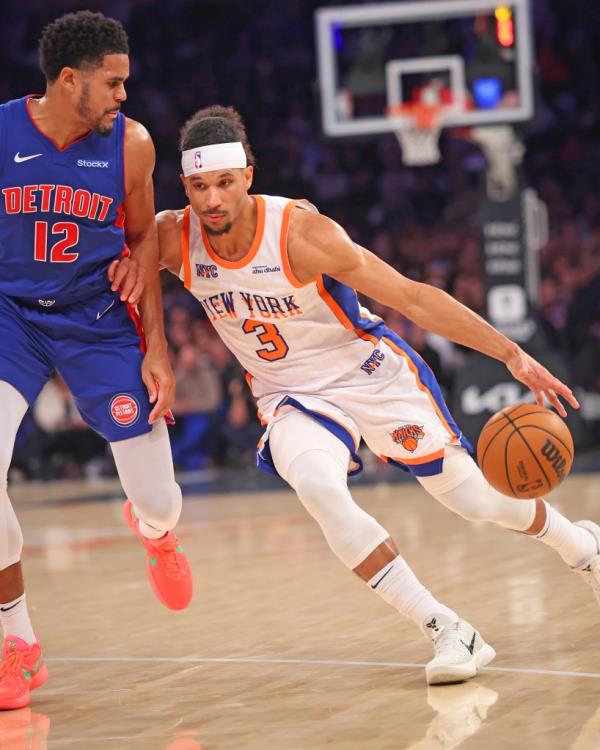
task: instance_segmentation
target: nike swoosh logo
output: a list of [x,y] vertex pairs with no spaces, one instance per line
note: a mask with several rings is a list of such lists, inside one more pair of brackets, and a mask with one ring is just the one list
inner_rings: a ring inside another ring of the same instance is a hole
[[376,589],[381,582],[391,571],[394,567],[393,565],[375,582],[376,583],[371,585],[371,589]]
[[20,604],[22,600],[19,600],[14,604],[8,607],[0,607],[0,611],[2,612],[6,612],[12,609]]
[[471,641],[469,645],[468,645],[461,640],[461,642],[473,656],[476,634],[474,631]]
[[24,162],[41,156],[44,155],[40,153],[31,155],[24,156],[20,156],[19,152],[17,152],[14,157],[14,162],[18,163]]
[[96,317],[96,321],[100,319],[103,316],[114,306],[115,302],[115,300],[113,300],[108,306],[106,309],[101,312],[98,312]]

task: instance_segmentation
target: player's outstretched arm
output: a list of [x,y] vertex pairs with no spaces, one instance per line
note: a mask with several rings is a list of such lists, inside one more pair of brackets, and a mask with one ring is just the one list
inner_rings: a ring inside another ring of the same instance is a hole
[[128,119],[125,140],[126,189],[125,208],[126,219],[125,228],[126,240],[133,257],[138,263],[145,276],[145,286],[139,305],[147,345],[147,349],[142,368],[142,376],[149,393],[150,402],[155,404],[149,418],[151,424],[164,416],[173,405],[175,394],[175,380],[168,358],[163,322],[162,300],[159,276],[157,231],[154,210],[154,200],[152,176],[155,162],[155,150],[147,130],[139,123]]
[[566,413],[558,398],[558,394],[576,409],[579,405],[570,389],[509,339],[478,315],[439,288],[410,280],[369,251],[355,244],[338,224],[324,216],[305,211],[295,210],[292,215],[288,240],[288,251],[292,268],[299,280],[305,282],[321,274],[329,275],[373,299],[396,310],[421,327],[457,343],[471,348],[504,362],[513,376],[532,390],[538,403],[542,405],[544,396],[563,417]]

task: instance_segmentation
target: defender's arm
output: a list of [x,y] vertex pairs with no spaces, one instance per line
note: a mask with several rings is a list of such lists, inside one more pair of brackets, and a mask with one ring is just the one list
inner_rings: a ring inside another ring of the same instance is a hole
[[167,345],[164,332],[162,302],[158,265],[158,244],[154,208],[154,200],[152,176],[155,163],[155,150],[148,131],[139,123],[128,118],[125,139],[126,191],[125,206],[125,230],[126,240],[133,256],[143,270],[146,283],[139,305],[147,346],[147,351],[142,369],[142,376],[149,393],[151,403],[155,403],[149,419],[151,425],[167,413],[174,401],[175,380],[167,357]]

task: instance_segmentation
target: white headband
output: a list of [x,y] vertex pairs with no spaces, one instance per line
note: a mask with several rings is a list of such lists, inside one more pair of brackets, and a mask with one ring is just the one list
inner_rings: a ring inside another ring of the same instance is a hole
[[228,143],[221,143],[194,148],[183,151],[181,160],[183,175],[187,177],[193,174],[201,173],[232,168],[245,168],[247,164],[247,158],[241,142],[232,142]]

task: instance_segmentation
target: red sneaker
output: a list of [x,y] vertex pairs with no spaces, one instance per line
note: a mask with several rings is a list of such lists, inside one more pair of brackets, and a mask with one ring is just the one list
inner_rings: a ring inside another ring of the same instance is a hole
[[127,500],[124,506],[124,517],[127,524],[132,531],[138,535],[147,551],[147,571],[149,580],[157,597],[162,604],[173,610],[181,610],[187,607],[191,599],[193,589],[191,571],[182,547],[177,537],[173,531],[169,531],[165,536],[155,540],[144,537],[139,530],[139,520],[135,515],[131,501]]
[[29,644],[20,638],[9,635],[4,639],[3,658],[0,668],[0,710],[23,708],[30,703],[30,691],[42,685],[48,679],[48,670],[43,660],[40,643]]

